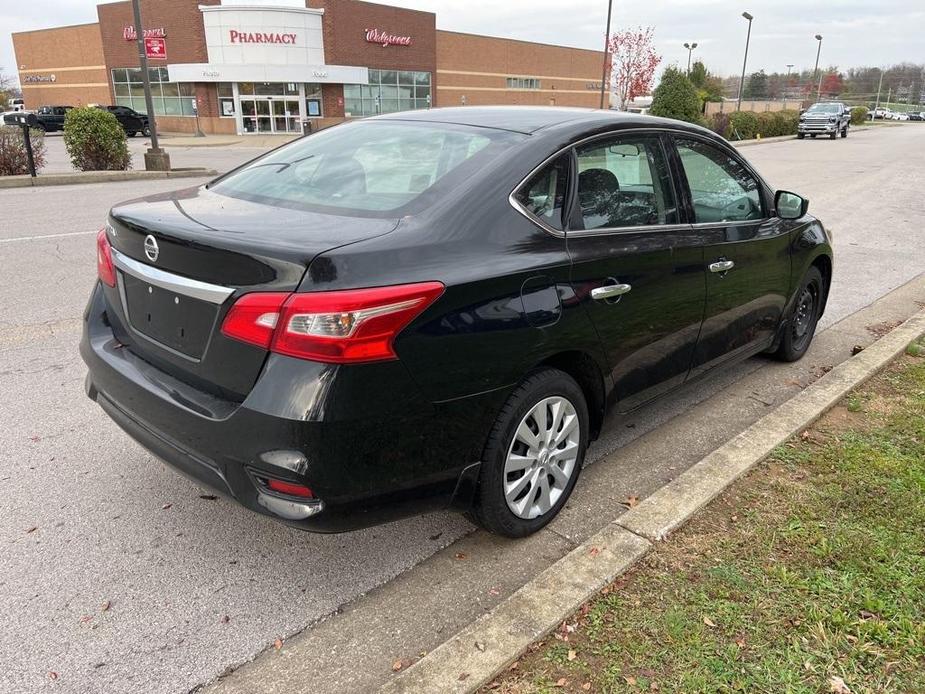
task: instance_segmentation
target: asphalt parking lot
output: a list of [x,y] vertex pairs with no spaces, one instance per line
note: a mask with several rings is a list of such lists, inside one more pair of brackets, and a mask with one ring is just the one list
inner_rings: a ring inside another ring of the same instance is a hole
[[[178,188],[177,180],[0,190],[0,393],[0,536],[5,560],[0,565],[0,609],[5,621],[0,637],[0,692],[25,692],[50,687],[67,692],[186,692],[249,659],[280,637],[287,638],[420,562],[473,530],[462,518],[436,514],[347,535],[314,536],[287,529],[221,500],[202,498],[208,493],[168,470],[121,433],[83,393],[84,367],[76,351],[82,308],[95,279],[94,236],[111,204],[123,199]],[[774,142],[742,150],[771,184],[807,195],[811,208],[835,234],[836,272],[823,330],[925,272],[925,245],[918,240],[925,207],[925,163],[919,153],[925,148],[925,128],[906,125],[853,132],[849,139]],[[769,367],[769,361],[753,359],[718,381],[686,390],[682,397],[646,409],[644,426],[608,428],[592,450],[596,459],[673,420],[681,411],[700,402],[705,409],[724,385]],[[257,153],[234,149],[185,153],[194,163],[222,170]],[[661,478],[674,469],[672,458],[652,459],[648,475]],[[581,503],[564,521],[562,537],[573,537],[568,525],[583,526]]]

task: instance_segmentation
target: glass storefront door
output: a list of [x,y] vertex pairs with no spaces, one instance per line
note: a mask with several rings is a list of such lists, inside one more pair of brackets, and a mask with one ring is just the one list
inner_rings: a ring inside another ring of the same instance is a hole
[[238,88],[242,130],[246,133],[277,134],[300,134],[302,115],[300,111],[301,94],[303,87],[299,84],[271,83],[239,83]]

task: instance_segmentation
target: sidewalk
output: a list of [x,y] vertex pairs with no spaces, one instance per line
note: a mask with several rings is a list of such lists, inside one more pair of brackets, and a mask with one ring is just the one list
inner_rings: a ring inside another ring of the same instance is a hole
[[202,137],[196,137],[189,134],[165,133],[159,136],[159,145],[166,147],[219,147],[242,146],[269,149],[298,139],[299,135],[248,135],[244,136],[232,135],[206,135]]

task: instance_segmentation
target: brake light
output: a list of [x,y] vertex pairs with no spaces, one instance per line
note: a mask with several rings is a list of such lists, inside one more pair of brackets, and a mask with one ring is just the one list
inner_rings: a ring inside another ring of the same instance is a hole
[[229,337],[267,348],[279,354],[328,363],[353,363],[396,359],[393,344],[395,337],[443,293],[444,285],[438,281],[404,285],[339,291],[286,294],[258,293],[244,295],[232,306],[222,326],[222,333]]
[[108,286],[112,287],[116,287],[116,275],[111,252],[111,247],[106,232],[105,228],[99,231],[97,238],[97,266],[99,279]]

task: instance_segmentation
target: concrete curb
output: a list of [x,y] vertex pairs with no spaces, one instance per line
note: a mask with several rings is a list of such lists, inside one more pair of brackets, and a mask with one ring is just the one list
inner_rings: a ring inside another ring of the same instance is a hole
[[192,178],[213,177],[218,175],[215,170],[203,168],[183,168],[167,171],[105,171],[81,172],[58,174],[41,174],[34,178],[28,175],[18,176],[6,176],[0,177],[0,189],[27,187],[38,187],[124,181],[174,178]]
[[472,692],[489,682],[536,640],[549,633],[593,595],[645,555],[655,541],[662,540],[788,438],[808,426],[853,389],[862,384],[903,351],[909,343],[925,333],[925,311],[921,311],[850,360],[843,363],[676,478],[604,528],[485,614],[380,689],[381,694]]

